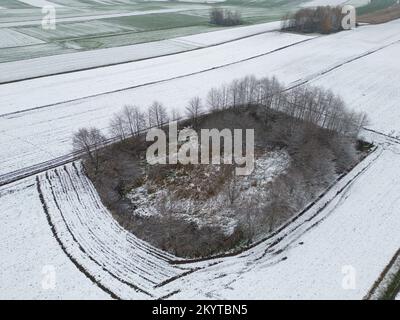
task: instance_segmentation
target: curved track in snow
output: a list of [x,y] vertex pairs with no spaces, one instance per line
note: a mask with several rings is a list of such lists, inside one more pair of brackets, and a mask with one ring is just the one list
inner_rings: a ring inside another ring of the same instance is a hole
[[[251,249],[232,257],[210,259],[206,261],[194,262],[179,259],[147,244],[120,227],[102,203],[89,179],[85,176],[79,163],[70,164],[47,172],[37,178],[38,187],[49,222],[65,250],[90,277],[114,297],[124,299],[167,298],[188,294],[197,287],[186,286],[194,279],[206,275],[218,283],[218,276],[214,278],[212,269],[218,268],[218,274],[229,274],[231,266],[240,267],[241,276],[251,275],[255,266],[259,265],[267,269],[284,262],[292,249],[296,247],[301,240],[331,218],[331,213],[347,199],[352,187],[381,157],[386,147],[382,145],[333,186],[324,193],[300,214],[266,240]],[[221,289],[225,286],[223,279]]]

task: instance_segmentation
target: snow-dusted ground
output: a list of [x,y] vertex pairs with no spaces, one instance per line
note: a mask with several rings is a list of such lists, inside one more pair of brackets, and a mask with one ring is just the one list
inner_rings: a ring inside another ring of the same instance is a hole
[[371,0],[310,0],[312,1],[308,1],[301,5],[304,7],[326,6],[328,5],[332,6],[345,5],[347,4],[356,6],[360,6],[368,4]]
[[106,299],[110,296],[103,292],[79,271],[64,253],[53,236],[39,200],[35,179],[31,178],[0,189],[0,299]]
[[44,41],[35,38],[24,34],[14,30],[13,29],[1,28],[0,31],[0,49],[3,48],[15,47],[22,46],[45,43]]
[[16,0],[32,6],[41,8],[45,6],[59,7],[63,7],[62,5],[55,3],[57,2],[52,2],[45,0]]
[[[4,150],[0,156],[3,165],[0,169],[2,173],[42,162],[67,153],[71,150],[71,136],[73,131],[83,126],[97,126],[106,131],[110,117],[125,104],[149,105],[156,99],[162,102],[169,108],[183,109],[190,98],[197,95],[203,98],[211,88],[248,74],[253,74],[258,77],[275,75],[289,86],[342,70],[347,83],[351,82],[354,89],[352,99],[368,100],[368,106],[379,105],[388,100],[380,92],[396,92],[400,74],[397,70],[399,64],[394,61],[393,52],[398,47],[396,42],[400,40],[400,20],[385,24],[361,27],[355,30],[316,38],[273,52],[232,64],[227,64],[241,58],[250,57],[254,54],[265,52],[299,39],[294,35],[280,35],[276,33],[268,33],[214,47],[129,64],[130,68],[119,66],[104,68],[4,85],[0,87],[0,139],[0,147]],[[384,132],[399,131],[398,117],[400,111],[397,107],[392,109],[378,108],[371,115],[371,128],[380,123],[385,123]],[[355,65],[360,65],[378,55],[383,55],[381,62],[390,73],[389,80],[382,75],[381,70],[372,66],[359,67],[360,73],[344,71]],[[360,78],[373,78],[383,79],[368,90],[356,86]],[[77,100],[35,110],[4,116],[5,113],[40,107],[52,103],[79,97],[83,97]],[[330,83],[330,87],[334,92],[343,90],[342,83]],[[97,94],[111,90],[123,90],[115,92],[82,98],[90,94]],[[399,95],[392,94],[390,104],[395,106]],[[204,68],[213,68],[218,65],[223,67],[206,71]],[[130,85],[137,87],[130,89],[123,89]]]
[[[0,83],[5,82],[59,73],[103,66],[149,58],[191,50],[219,44],[262,33],[280,29],[280,22],[267,23],[210,32],[171,39],[120,47],[94,50],[64,54],[19,61],[8,62],[0,64]],[[1,40],[1,43],[6,40]]]
[[[170,79],[210,70],[216,67],[224,66],[271,52],[312,38],[307,36],[292,34],[283,34],[276,32],[271,32],[227,43],[222,45],[160,58],[78,72],[30,80],[22,82],[0,85],[0,115],[73,100],[141,85]],[[27,90],[31,91],[29,95],[22,94]]]
[[[123,17],[149,15],[153,14],[170,13],[176,13],[185,11],[189,10],[188,7],[183,6],[181,7],[171,8],[167,9],[163,9],[135,11],[115,13],[104,14],[88,15],[84,15],[69,17],[63,17],[57,18],[57,23],[66,22],[70,22],[87,21],[103,19]],[[42,18],[37,20],[27,20],[12,22],[4,22],[0,23],[0,27],[5,27],[9,28],[13,27],[32,26],[40,26],[42,22]],[[204,7],[198,7],[198,8],[191,6],[190,10],[202,9]]]
[[156,289],[158,285],[170,279],[191,271],[190,267],[182,267],[170,265],[169,261],[178,259],[171,255],[153,247],[137,238],[130,233],[122,229],[101,203],[96,191],[91,183],[81,172],[79,164],[59,168],[39,176],[39,188],[43,196],[51,223],[64,246],[66,251],[76,259],[78,264],[95,278],[100,284],[114,293],[117,297],[127,299],[141,299],[154,297],[156,291],[159,297],[170,293],[162,289]]
[[[208,198],[207,200],[188,197],[183,198],[179,196],[180,191],[171,191],[159,184],[152,184],[152,182],[148,182],[143,185],[131,190],[126,196],[134,205],[135,209],[129,213],[138,216],[147,217],[161,214],[159,210],[161,201],[172,198],[174,211],[178,212],[177,217],[178,221],[182,219],[193,222],[200,227],[209,226],[220,228],[224,232],[226,236],[232,235],[237,225],[238,221],[242,217],[229,207],[227,197],[225,192],[217,192],[217,194]],[[254,167],[254,171],[248,176],[237,177],[236,181],[237,187],[240,192],[235,200],[236,205],[257,199],[257,203],[264,208],[268,202],[269,195],[265,190],[265,186],[286,170],[289,166],[291,160],[289,154],[285,151],[275,151],[258,155],[255,160]],[[195,182],[217,174],[220,167],[215,165],[205,166],[202,173],[193,174],[188,182],[185,177],[177,178],[175,177],[164,184],[185,185],[186,190],[193,190],[193,195],[199,192],[199,187]],[[179,199],[174,199],[175,194],[178,194]],[[178,177],[180,172],[175,172]],[[197,146],[197,138],[194,145]],[[152,192],[147,192],[150,188]],[[175,157],[171,153],[170,156]]]
[[[147,294],[135,290],[136,286],[157,297],[174,292],[173,298],[338,298],[359,299],[365,296],[400,245],[400,197],[400,149],[397,143],[379,136],[370,135],[369,139],[381,144],[380,148],[340,182],[312,209],[281,231],[282,240],[273,244],[278,235],[240,256],[218,260],[214,267],[204,263],[179,266],[190,268],[204,268],[162,285],[163,281],[184,271],[162,259],[166,274],[156,271],[153,278],[144,279],[143,274],[132,272],[137,266],[131,261],[140,257],[147,267],[154,259],[146,243],[139,250],[129,241],[130,237],[114,224],[110,215],[99,202],[97,196],[89,183],[69,166],[66,171],[61,168],[48,173],[49,179],[41,174],[40,185],[51,216],[68,253],[72,255],[100,285],[123,297],[146,298]],[[269,76],[275,74],[289,85],[305,81],[328,86],[334,91],[343,94],[351,106],[370,112],[371,128],[381,130],[394,136],[399,132],[399,96],[397,90],[400,74],[395,56],[399,54],[400,20],[385,24],[364,27],[351,31],[317,38],[256,58],[216,69],[136,88],[0,117],[1,174],[64,154],[70,150],[71,132],[81,126],[96,125],[105,130],[112,112],[128,102],[145,105],[157,98],[170,107],[183,108],[187,100],[195,95],[204,96],[210,88],[244,75]],[[34,178],[0,188],[1,242],[0,250],[1,298],[19,297],[30,298],[108,297],[72,264],[53,237],[40,201]],[[208,55],[198,56],[191,59],[183,59],[180,65],[172,55],[168,71],[168,57],[152,60],[166,69],[157,75],[147,74],[152,66],[137,70],[133,77],[142,77],[137,83],[185,72],[190,74],[211,59]],[[123,84],[118,73],[113,76],[108,74],[86,83],[83,78],[82,92],[115,85],[114,81]],[[42,91],[40,98],[48,101],[76,86],[77,79],[66,78],[70,83]],[[41,287],[48,266],[55,266],[57,283],[56,290],[46,290]],[[18,91],[34,101],[35,93],[41,87],[28,87],[33,82],[27,81],[25,89]],[[13,110],[7,101],[7,91],[3,91],[0,110]],[[14,110],[29,108],[32,104],[23,97]],[[347,282],[353,274],[355,282],[354,288],[348,286],[353,281]],[[2,85],[0,90],[11,89],[16,87]],[[67,226],[76,235],[75,242]],[[365,104],[357,104],[360,98]],[[107,255],[119,257],[113,260]],[[88,256],[97,258],[93,262]]]
[[[171,264],[173,257],[154,248],[136,238],[119,227],[101,203],[92,185],[80,171],[79,164],[59,168],[39,176],[39,189],[43,196],[50,222],[66,251],[80,267],[106,290],[117,297],[134,299],[163,297],[184,298],[288,299],[362,299],[367,293],[400,245],[400,210],[400,144],[382,140],[377,150],[369,156],[331,189],[309,210],[270,238],[252,249],[234,257],[214,259],[210,261],[175,265]],[[30,179],[23,183],[1,189],[3,219],[2,232],[6,246],[1,247],[2,268],[11,272],[7,279],[1,279],[0,285],[9,288],[19,281],[25,297],[42,297],[42,290],[37,287],[37,278],[21,281],[21,273],[14,273],[15,268],[21,268],[23,274],[28,275],[46,265],[57,265],[57,259],[67,259],[59,248],[50,245],[58,245],[51,235],[39,197],[35,180]],[[79,281],[77,268],[67,275],[72,279],[69,283],[82,291],[82,297],[108,297],[101,293],[99,287],[89,286],[87,279]],[[72,293],[60,285],[59,298],[71,297]],[[17,288],[13,295],[6,292],[3,297],[19,295]],[[20,215],[29,215],[23,221],[14,217]],[[24,225],[33,218],[38,224]],[[62,280],[67,272],[63,269],[59,271]],[[16,245],[14,232],[20,237]],[[26,262],[34,253],[38,257]],[[25,281],[34,285],[27,286]]]
[[400,136],[400,114],[399,110],[400,96],[400,92],[398,84],[400,80],[400,65],[397,60],[400,55],[400,42],[398,42],[384,49],[360,59],[313,80],[310,84],[331,88],[345,100],[350,108],[360,111],[366,111],[370,118],[370,122],[369,126],[375,130],[398,137]]
[[[183,108],[190,98],[209,89],[211,84],[221,84],[221,77],[205,72],[218,66],[235,63],[239,60],[251,58],[255,55],[261,55],[309,38],[295,35],[281,35],[277,33],[266,33],[222,45],[166,57],[133,63],[129,69],[126,65],[108,67],[105,73],[105,68],[9,84],[0,86],[0,124],[0,146],[9,145],[0,156],[3,165],[0,169],[0,174],[51,159],[69,152],[71,148],[71,136],[74,129],[90,124],[106,129],[110,117],[126,103],[150,104],[156,98],[170,106]],[[84,99],[68,103],[63,103],[51,107],[28,111],[18,114],[3,114],[35,108],[39,108],[45,105],[80,98]],[[196,81],[189,87],[185,75],[200,72],[191,81]],[[88,94],[100,94],[97,98],[103,101],[96,103],[94,97],[89,99],[83,98]],[[164,81],[154,86],[139,87],[145,83]],[[139,92],[135,90],[121,91],[128,86],[138,86]],[[105,95],[100,93],[116,89],[117,93]],[[167,79],[183,77],[176,83]],[[207,74],[209,78],[205,82],[203,76]],[[46,135],[45,140],[40,142],[36,139],[42,139]],[[239,74],[231,73],[230,78]]]
[[[308,219],[314,214],[314,209],[309,210],[305,215],[288,227],[291,232],[276,245],[268,246],[274,238],[239,257],[226,259],[212,267],[201,270],[167,285],[171,290],[181,288],[181,292],[172,298],[179,298],[280,299],[362,299],[367,293],[400,245],[400,236],[398,232],[400,225],[399,197],[400,189],[400,166],[399,147],[380,149],[363,163],[343,181],[338,184],[331,192],[335,192],[357,172],[362,172],[314,218]],[[315,207],[323,205],[325,197]],[[286,234],[288,230],[284,230],[281,234]]]

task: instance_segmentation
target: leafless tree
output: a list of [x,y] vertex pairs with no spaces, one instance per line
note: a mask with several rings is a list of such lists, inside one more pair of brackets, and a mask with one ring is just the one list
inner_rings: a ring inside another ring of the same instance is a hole
[[105,136],[101,133],[99,129],[93,127],[88,129],[84,128],[79,129],[73,136],[73,147],[74,151],[80,152],[84,152],[88,157],[97,174],[99,167],[99,151],[104,145],[106,140]]
[[114,114],[110,121],[110,131],[113,137],[119,138],[122,141],[126,139],[129,133],[129,129],[127,128],[125,120],[124,121],[124,117],[121,113],[117,113],[115,114]]
[[200,97],[196,96],[190,100],[187,107],[186,108],[186,116],[191,119],[194,129],[197,129],[198,125],[198,119],[201,114],[203,109],[202,104]]
[[129,132],[130,132],[131,136],[137,136],[146,126],[145,114],[144,113],[140,111],[139,107],[126,105],[123,109],[122,112],[122,117],[124,124],[125,128],[126,126]]
[[229,9],[224,9],[216,7],[215,7],[210,10],[210,23],[212,24],[228,26],[241,24],[242,22],[241,15],[238,10],[234,11],[233,11]]
[[285,15],[282,19],[281,29],[286,30],[294,30],[299,32],[303,32],[307,33],[312,32],[318,32],[326,34],[329,33],[336,32],[342,29],[341,23],[343,16],[340,6],[333,7],[329,6],[319,6],[315,8],[304,8],[299,10],[292,15]]
[[150,127],[160,127],[168,122],[168,117],[166,109],[160,102],[155,101],[149,108],[148,111],[148,115],[149,123]]

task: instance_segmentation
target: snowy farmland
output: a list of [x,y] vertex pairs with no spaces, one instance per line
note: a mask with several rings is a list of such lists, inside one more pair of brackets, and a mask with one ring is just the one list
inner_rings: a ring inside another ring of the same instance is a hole
[[[65,290],[63,279],[67,272],[70,278],[78,280],[84,273],[98,285],[90,287],[88,280],[79,283],[79,287],[69,292],[71,298],[76,290],[90,290],[88,298],[126,298],[135,299],[168,297],[173,298],[221,298],[254,299],[266,298],[319,299],[362,299],[369,291],[400,244],[398,203],[400,162],[399,157],[400,145],[389,140],[381,143],[380,147],[355,168],[328,192],[309,210],[270,238],[249,251],[235,257],[214,259],[207,262],[175,264],[176,258],[160,251],[139,240],[119,227],[101,203],[92,185],[82,173],[78,163],[47,172],[34,179],[1,190],[1,200],[6,242],[13,228],[32,220],[37,224],[29,226],[30,237],[21,239],[19,248],[8,252],[3,248],[2,256],[7,257],[2,267],[9,270],[14,263],[21,266],[27,250],[38,241],[42,241],[36,252],[28,251],[48,260],[49,266],[64,258],[64,265],[56,264],[55,269],[61,278],[53,291],[34,287],[43,275],[39,271],[43,265],[43,260],[33,259],[26,269],[21,270],[22,275],[28,276],[35,272],[30,289],[24,291],[27,298],[54,297],[54,290],[63,298],[69,297],[61,293]],[[46,221],[46,215],[62,247],[78,267],[72,266],[57,244],[55,239],[42,239],[52,233]],[[18,221],[14,216],[16,203],[22,197],[31,207],[26,211],[22,208]],[[348,269],[355,271],[355,286],[349,288],[342,282]],[[1,285],[11,286],[15,278],[9,278]],[[4,296],[14,296],[18,294],[18,289]],[[56,250],[50,258],[51,250]]]
[[25,46],[44,43],[43,41],[18,32],[14,30],[10,29],[3,28],[1,29],[0,30],[0,48],[17,47],[21,46]]
[[[326,77],[337,72],[347,75],[346,82],[338,82],[329,86],[334,91],[339,93],[347,88],[350,81],[354,89],[352,99],[360,98],[370,106],[381,104],[380,91],[396,93],[399,74],[397,70],[399,65],[391,60],[400,38],[400,21],[394,21],[386,24],[360,27],[355,30],[328,36],[310,37],[270,32],[212,47],[159,58],[102,68],[2,85],[0,89],[0,117],[1,129],[0,145],[5,150],[1,155],[2,167],[0,172],[4,173],[23,168],[64,155],[71,151],[71,134],[80,127],[96,125],[108,133],[108,122],[112,115],[126,104],[135,104],[144,107],[156,100],[163,102],[168,108],[183,109],[190,98],[197,95],[204,98],[211,88],[227,83],[241,75],[253,74],[258,77],[277,75],[288,87]],[[351,72],[351,68],[380,55],[385,56],[386,51],[389,57],[381,62],[386,63],[390,80],[379,83],[371,90],[357,86],[359,79],[379,79],[380,70],[373,68],[361,76],[356,72]],[[370,115],[370,128],[381,128],[384,133],[396,135],[399,130],[398,121],[398,108],[390,109],[383,107]],[[392,98],[391,105],[395,105],[397,100]],[[24,95],[28,87],[31,93]],[[347,95],[346,102],[351,103]],[[364,110],[364,105],[357,108]],[[384,129],[380,123],[385,123]]]
[[[19,81],[0,85],[0,239],[0,299],[12,298],[61,299],[75,298],[100,299],[116,298],[129,299],[167,298],[298,299],[364,299],[400,246],[400,173],[400,69],[397,57],[400,53],[400,20],[384,24],[359,27],[354,30],[327,36],[308,36],[276,32],[277,23],[231,29],[120,48],[89,51],[0,64],[0,82]],[[277,75],[288,88],[305,83],[328,88],[341,95],[350,108],[369,113],[370,122],[363,134],[365,139],[376,144],[376,150],[329,190],[308,210],[257,246],[239,255],[196,263],[177,258],[140,240],[120,227],[102,203],[92,184],[83,173],[79,161],[47,170],[42,162],[64,157],[71,152],[71,134],[80,127],[96,126],[108,134],[109,119],[127,103],[145,107],[157,99],[171,109],[184,110],[188,100],[197,95],[205,100],[208,90],[248,74],[259,77]],[[1,50],[29,43],[40,46],[40,40],[27,35],[13,35],[14,29],[0,28],[5,36],[0,42]],[[1,186],[9,178],[21,173],[30,173],[33,167],[42,171],[37,175]],[[343,280],[349,272],[355,276],[354,286],[350,286]],[[40,5],[41,1],[22,1],[29,5]],[[66,1],[56,0],[59,5],[66,5]]]

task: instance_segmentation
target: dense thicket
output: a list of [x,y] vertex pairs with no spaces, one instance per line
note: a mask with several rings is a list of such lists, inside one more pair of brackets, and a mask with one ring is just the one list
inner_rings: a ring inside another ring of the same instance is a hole
[[207,103],[210,111],[215,111],[227,109],[239,109],[251,106],[262,106],[266,115],[271,110],[282,112],[290,116],[291,121],[287,125],[290,131],[296,122],[301,121],[307,124],[316,125],[329,131],[338,133],[345,136],[357,136],[359,131],[367,123],[367,118],[365,113],[359,113],[349,110],[342,99],[330,91],[319,87],[315,87],[306,85],[300,86],[287,90],[275,77],[258,79],[253,76],[248,76],[241,79],[232,81],[230,84],[211,89],[207,98]]
[[304,8],[299,10],[293,14],[289,14],[283,17],[282,22],[282,29],[305,33],[312,33],[316,32],[318,33],[327,34],[335,32],[342,30],[342,24],[341,24],[343,16],[341,6],[334,7],[328,6],[319,6],[315,8]]
[[223,26],[229,26],[238,25],[242,23],[241,14],[237,11],[233,11],[229,9],[224,9],[215,7],[210,10],[210,23],[213,24]]
[[[275,150],[284,150],[290,158],[290,166],[266,185],[254,178],[250,185],[258,190],[237,201],[249,186],[232,174],[233,166],[225,166],[221,171],[210,166],[180,165],[148,166],[144,158],[148,144],[144,139],[143,130],[149,127],[163,127],[169,119],[180,119],[179,113],[174,109],[169,116],[166,107],[155,101],[145,110],[136,106],[126,106],[112,117],[110,124],[110,132],[117,142],[105,147],[106,138],[96,128],[82,129],[75,134],[73,142],[74,148],[86,154],[85,166],[103,201],[122,226],[149,242],[161,248],[182,256],[198,257],[225,251],[249,243],[275,229],[299,211],[340,175],[350,169],[364,155],[356,150],[356,139],[360,129],[365,125],[367,120],[365,114],[348,110],[340,97],[322,88],[304,85],[288,89],[274,77],[257,79],[251,75],[210,90],[204,102],[197,96],[190,100],[185,109],[185,117],[179,121],[180,128],[191,126],[194,130],[206,129],[255,129],[256,152],[264,157]],[[208,221],[214,209],[216,213],[228,208],[237,221],[234,231],[228,236],[218,224],[197,224],[179,213],[187,210],[185,203],[191,202],[194,210],[204,210],[204,205],[212,196],[219,199],[206,213]],[[159,190],[164,190],[153,199],[155,207],[159,214],[147,217],[130,214],[139,205],[131,200],[128,195],[138,187],[150,196]]]

